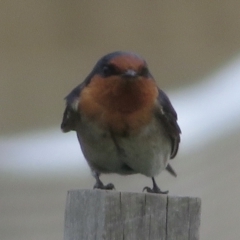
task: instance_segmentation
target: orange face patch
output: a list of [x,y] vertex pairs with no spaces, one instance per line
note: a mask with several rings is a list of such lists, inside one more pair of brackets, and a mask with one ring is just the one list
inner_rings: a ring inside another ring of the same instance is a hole
[[146,63],[141,59],[134,55],[129,54],[127,55],[120,55],[113,58],[109,63],[115,66],[122,72],[126,71],[127,69],[131,69],[136,71],[137,73],[142,67],[146,66]]
[[87,117],[89,121],[93,121],[105,128],[110,128],[113,132],[120,133],[130,129],[131,132],[136,132],[151,121],[153,110],[158,93],[157,86],[153,80],[140,77],[136,79],[128,80],[124,79],[119,76],[113,76],[106,78],[96,75],[91,81],[88,86],[83,89],[79,104],[79,111]]

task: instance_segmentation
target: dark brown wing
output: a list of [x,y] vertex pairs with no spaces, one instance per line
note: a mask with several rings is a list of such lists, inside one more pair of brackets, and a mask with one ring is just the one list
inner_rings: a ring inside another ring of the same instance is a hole
[[61,128],[63,132],[68,132],[72,130],[76,130],[76,124],[79,120],[80,122],[80,114],[77,110],[78,103],[80,98],[80,96],[82,89],[86,86],[86,82],[85,81],[79,85],[70,92],[65,98],[66,102],[66,106],[65,110],[63,114],[63,120],[62,118]]
[[171,159],[173,159],[176,155],[178,151],[180,141],[180,137],[181,131],[179,126],[177,122],[177,114],[172,105],[168,97],[163,91],[159,89],[158,101],[160,108],[158,112],[157,111],[157,116],[160,120],[161,122],[164,126],[171,140],[172,144]]

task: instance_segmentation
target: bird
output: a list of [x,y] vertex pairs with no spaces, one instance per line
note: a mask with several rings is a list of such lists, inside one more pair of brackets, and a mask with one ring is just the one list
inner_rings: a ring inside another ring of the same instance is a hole
[[152,75],[146,62],[141,56],[132,52],[117,51],[107,54],[99,59],[85,80],[72,90],[65,98],[66,105],[61,125],[61,128],[64,133],[71,131],[75,131],[82,151],[96,181],[93,188],[99,189],[112,190],[116,187],[111,183],[104,185],[100,179],[100,175],[112,173],[123,175],[142,174],[152,179],[152,188],[147,186],[142,189],[148,193],[167,194],[169,191],[162,191],[156,183],[155,178],[161,171],[166,170],[172,175],[176,177],[176,172],[169,163],[169,160],[174,158],[178,151],[180,140],[181,130],[177,122],[177,114],[168,97],[157,85],[156,81]]

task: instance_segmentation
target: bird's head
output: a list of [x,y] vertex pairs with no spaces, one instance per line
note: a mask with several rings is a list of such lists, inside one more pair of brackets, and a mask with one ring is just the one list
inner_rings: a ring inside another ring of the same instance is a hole
[[97,74],[98,74],[103,78],[118,78],[124,80],[136,80],[142,78],[150,78],[151,76],[150,71],[149,73],[148,67],[144,59],[138,55],[135,54],[130,52],[122,52],[118,51],[120,52],[114,52],[107,55],[106,55],[99,60],[94,69],[96,73]]
[[129,114],[150,105],[151,105],[151,110],[156,100],[158,92],[156,84],[150,72],[149,72],[147,64],[144,59],[136,54],[129,52],[123,52],[117,51],[103,56],[97,63],[88,77],[88,83],[81,95],[82,102],[85,99],[89,99],[89,104],[91,101],[91,106],[98,105],[96,106],[101,106],[105,109],[109,109],[109,111]]

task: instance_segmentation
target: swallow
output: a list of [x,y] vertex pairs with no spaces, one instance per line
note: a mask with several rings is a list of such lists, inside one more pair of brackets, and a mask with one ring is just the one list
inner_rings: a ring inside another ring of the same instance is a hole
[[96,64],[90,73],[83,82],[71,91],[66,97],[66,105],[61,126],[63,132],[75,131],[84,156],[89,166],[96,181],[94,188],[103,189],[115,189],[112,183],[104,185],[100,179],[100,174],[114,173],[123,175],[138,174],[142,174],[152,179],[153,187],[144,187],[143,190],[152,193],[161,193],[165,194],[169,191],[162,191],[156,183],[155,178],[161,171],[166,170],[172,175],[176,177],[176,173],[169,163],[169,160],[174,158],[178,151],[181,131],[177,121],[177,114],[172,105],[168,97],[157,85],[151,73],[145,60],[137,54],[129,52],[118,51],[103,56]]

